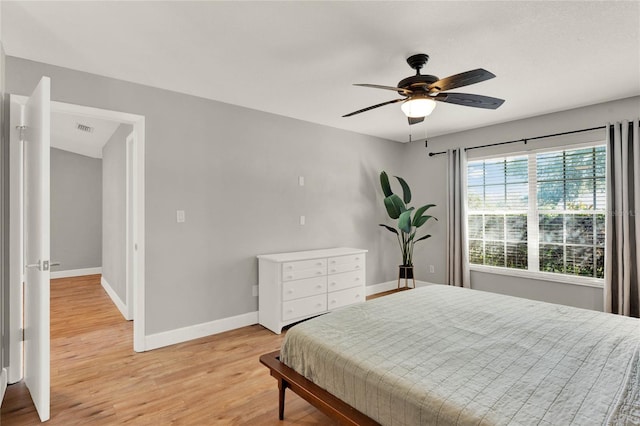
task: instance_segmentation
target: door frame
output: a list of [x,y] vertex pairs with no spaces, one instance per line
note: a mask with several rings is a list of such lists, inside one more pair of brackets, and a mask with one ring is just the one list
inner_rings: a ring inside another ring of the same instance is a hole
[[[133,237],[138,250],[130,254],[135,273],[132,284],[128,286],[127,297],[131,294],[132,298],[126,302],[133,318],[133,351],[138,352],[146,351],[145,342],[145,117],[141,115],[55,101],[51,101],[51,111],[114,121],[132,125],[136,141],[135,160],[135,190],[136,199],[131,207],[135,225]],[[10,222],[20,226],[11,226],[10,241],[10,253],[18,253],[10,260],[10,304],[13,308],[10,314],[10,336],[9,383],[14,383],[22,378],[23,367],[22,354],[22,313],[23,253],[23,201],[22,197],[23,147],[16,126],[21,123],[21,114],[14,108],[10,108]],[[24,105],[28,97],[10,94],[11,105]]]
[[126,261],[125,265],[126,285],[127,315],[128,319],[133,319],[134,309],[133,303],[134,298],[134,285],[137,265],[133,258],[136,250],[136,235],[138,226],[138,222],[136,216],[136,200],[138,196],[136,185],[137,183],[137,152],[138,144],[136,131],[132,131],[125,139],[126,185],[125,198],[126,224],[125,253]]

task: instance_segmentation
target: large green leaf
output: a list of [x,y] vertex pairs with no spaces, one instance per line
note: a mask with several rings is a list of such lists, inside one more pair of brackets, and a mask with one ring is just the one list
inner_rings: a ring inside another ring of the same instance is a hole
[[404,232],[408,234],[411,232],[411,220],[412,208],[401,213],[398,220],[398,228]]
[[[419,227],[423,225],[428,219],[434,217],[432,216],[423,216],[423,213],[430,208],[435,206],[435,204],[429,204],[421,207],[417,209],[413,220],[413,226]],[[433,218],[437,220],[435,217]]]
[[402,212],[406,211],[406,207],[398,195],[392,194],[384,199],[384,203],[386,208],[389,215],[392,219],[398,219]]
[[408,204],[411,200],[411,192],[409,187],[407,183],[403,178],[396,176],[395,176],[399,182],[402,188],[403,192],[403,198],[404,202]]
[[384,227],[391,232],[396,233],[394,234],[399,235],[398,231],[394,228],[384,224],[380,224],[378,225]]
[[388,176],[384,170],[380,174],[380,181],[383,192],[386,198],[394,194],[393,193],[391,189]]
[[414,217],[413,224],[416,228],[420,227],[425,224],[428,220],[432,218],[436,220],[438,219],[434,217],[429,215],[425,215],[418,217]]

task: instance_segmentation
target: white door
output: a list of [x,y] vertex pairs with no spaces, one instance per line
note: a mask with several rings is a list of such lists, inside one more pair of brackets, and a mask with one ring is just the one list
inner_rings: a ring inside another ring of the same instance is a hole
[[50,233],[50,78],[43,77],[26,104],[24,110],[24,208],[24,248],[25,252],[24,325],[24,381],[29,390],[35,406],[42,422],[48,420],[50,415]]

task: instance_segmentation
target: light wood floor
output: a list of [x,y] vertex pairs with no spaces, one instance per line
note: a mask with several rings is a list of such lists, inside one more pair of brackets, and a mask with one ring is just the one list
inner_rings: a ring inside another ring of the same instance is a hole
[[[258,360],[261,354],[279,349],[283,335],[278,336],[258,325],[248,327],[144,353],[134,353],[132,347],[132,323],[124,320],[100,285],[100,275],[51,280],[51,416],[50,425],[178,424],[189,425],[334,425],[332,421],[296,395],[288,390],[284,423],[277,419],[278,394],[276,382]],[[39,420],[25,386],[19,383],[8,387],[2,407],[0,425],[38,425]]]

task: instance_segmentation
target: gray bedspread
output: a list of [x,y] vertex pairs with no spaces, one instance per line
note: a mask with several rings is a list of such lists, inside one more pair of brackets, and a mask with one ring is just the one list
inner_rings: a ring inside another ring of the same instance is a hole
[[434,285],[380,298],[339,310],[294,326],[287,332],[281,351],[283,362],[331,393],[383,425],[640,425],[640,320],[592,311],[448,286]]

